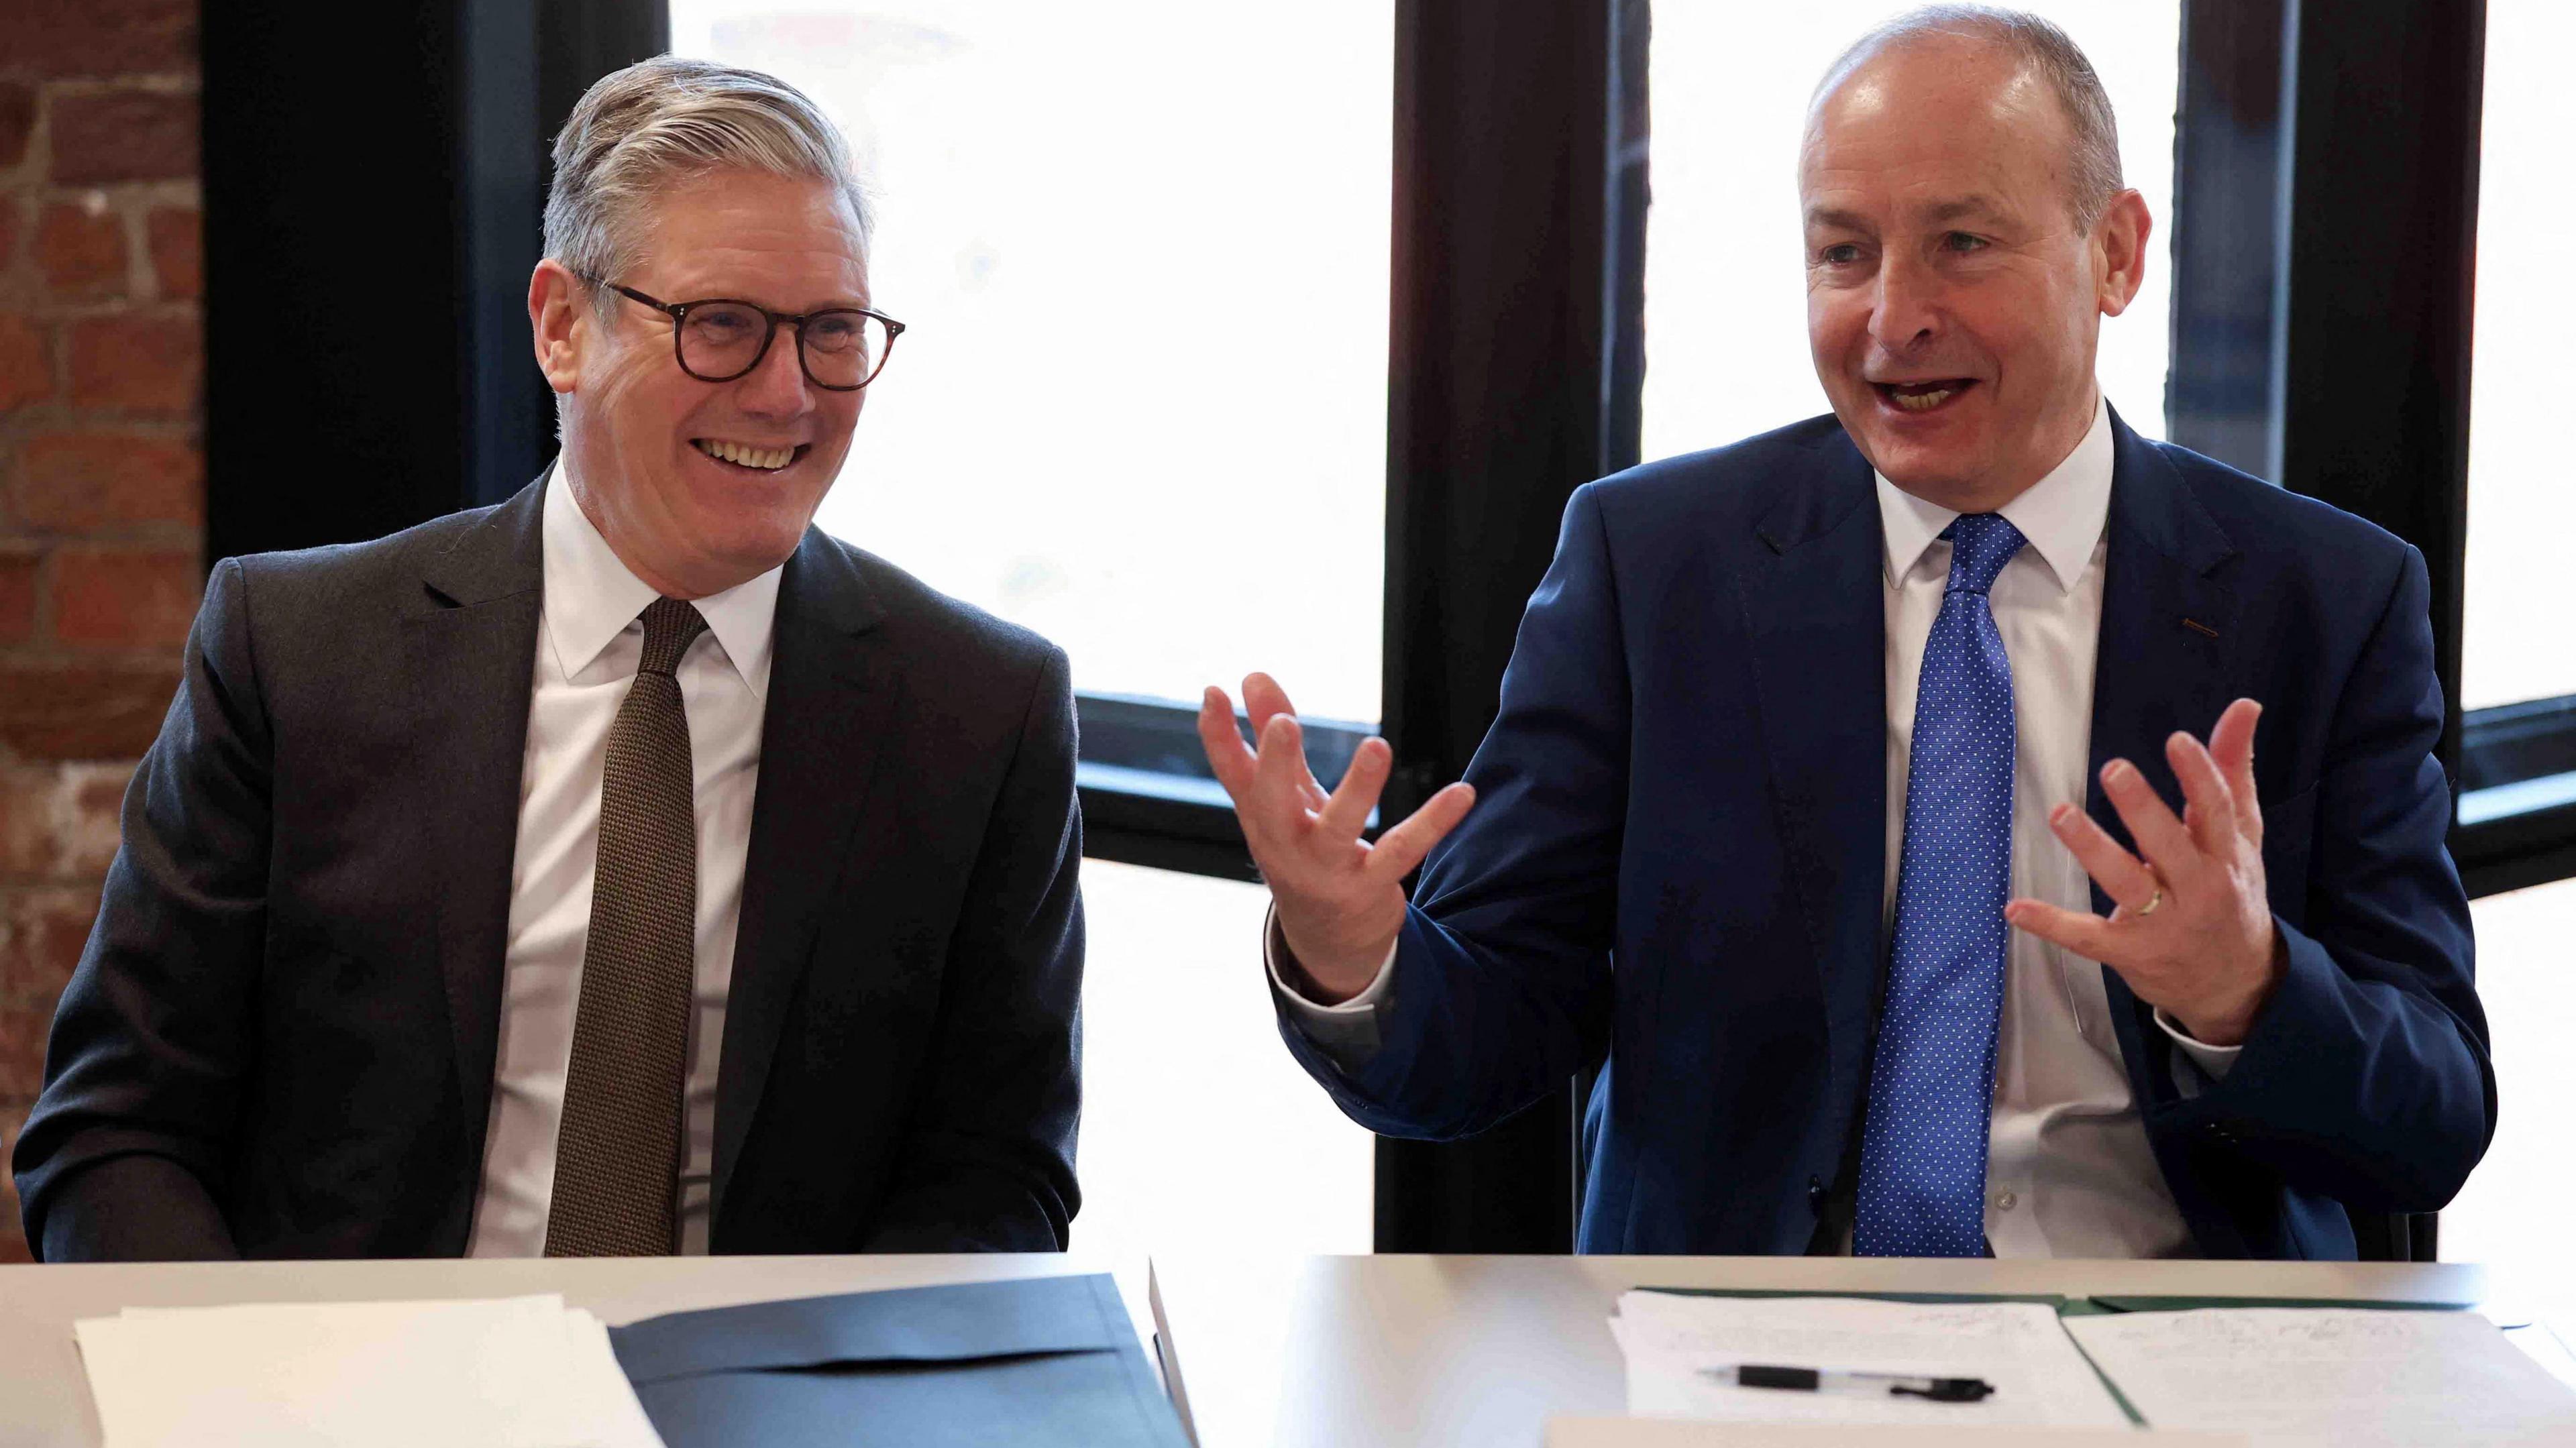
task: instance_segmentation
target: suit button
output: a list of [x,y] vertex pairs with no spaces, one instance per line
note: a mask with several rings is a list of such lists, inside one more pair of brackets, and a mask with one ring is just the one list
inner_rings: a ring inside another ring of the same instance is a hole
[[1811,1211],[1820,1217],[1824,1210],[1827,1195],[1825,1186],[1819,1177],[1811,1174],[1808,1185],[1808,1195]]

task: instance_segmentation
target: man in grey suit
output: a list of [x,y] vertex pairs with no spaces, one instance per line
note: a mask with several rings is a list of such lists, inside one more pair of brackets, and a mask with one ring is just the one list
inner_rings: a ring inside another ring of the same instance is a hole
[[1062,652],[810,527],[900,325],[871,307],[864,210],[843,140],[804,95],[763,75],[664,57],[600,81],[562,134],[529,309],[539,363],[558,396],[563,453],[514,500],[358,546],[227,560],[211,576],[172,713],[134,781],[97,925],[54,1022],[45,1087],[15,1154],[29,1238],[44,1259],[1060,1249],[1074,1211],[1082,929],[1071,694]]

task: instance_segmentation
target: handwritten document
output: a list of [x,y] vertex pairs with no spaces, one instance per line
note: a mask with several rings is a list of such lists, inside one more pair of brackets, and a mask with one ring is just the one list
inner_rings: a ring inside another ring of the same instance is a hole
[[[1750,1423],[1907,1424],[1967,1428],[2003,1426],[2126,1427],[2129,1420],[2060,1327],[2054,1309],[2044,1304],[1998,1302],[1918,1304],[1831,1297],[1739,1298],[1633,1291],[1624,1295],[1610,1325],[1626,1359],[1630,1413]],[[1947,1403],[1891,1394],[1882,1386],[1819,1393],[1740,1387],[1731,1369],[1746,1363],[1814,1367],[1837,1371],[1983,1377],[1996,1391],[1979,1403]]]
[[2332,1444],[2336,1448],[2370,1448],[2399,1444],[2576,1444],[2576,1394],[2558,1382],[2483,1316],[2463,1311],[2230,1308],[2068,1318],[2065,1327],[2153,1427],[2241,1430],[2263,1444]]

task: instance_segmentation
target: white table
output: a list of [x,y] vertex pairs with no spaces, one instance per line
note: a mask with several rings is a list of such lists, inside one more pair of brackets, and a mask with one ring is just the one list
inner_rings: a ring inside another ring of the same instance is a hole
[[[1410,1444],[1535,1448],[1551,1414],[1619,1411],[1623,1388],[1619,1356],[1604,1324],[1619,1293],[1636,1286],[1715,1286],[1806,1290],[2215,1295],[2489,1302],[2498,1296],[2491,1274],[2467,1265],[2255,1264],[1595,1257],[1274,1257],[1248,1253],[1219,1258],[1169,1258],[1153,1264],[1183,1388],[1203,1446]],[[770,1299],[1003,1277],[1114,1270],[1140,1331],[1152,1332],[1143,1265],[1073,1255],[174,1264],[0,1268],[0,1446],[88,1448],[99,1434],[69,1325],[135,1305],[500,1296],[553,1291],[615,1325],[658,1313]]]
[[1378,1256],[1294,1259],[1156,1259],[1156,1278],[1173,1330],[1178,1378],[1205,1447],[1379,1444],[1537,1448],[1550,1415],[1624,1410],[1621,1356],[1605,1325],[1621,1292],[1641,1286],[1759,1288],[1822,1292],[1963,1292],[2016,1294],[2230,1296],[2489,1303],[2515,1317],[2543,1304],[2506,1302],[2487,1271],[2468,1265],[1739,1258]]

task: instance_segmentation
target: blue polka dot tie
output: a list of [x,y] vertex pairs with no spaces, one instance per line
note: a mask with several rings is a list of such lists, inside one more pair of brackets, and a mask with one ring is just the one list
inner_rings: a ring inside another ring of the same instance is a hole
[[2004,981],[2016,732],[2011,668],[1988,602],[1991,584],[2025,539],[1999,514],[1961,515],[1940,535],[1954,544],[1950,580],[1923,657],[1912,737],[1904,834],[1886,991],[1868,1093],[1854,1228],[1854,1250],[1860,1255],[1983,1256],[1983,1210],[1998,1019]]

